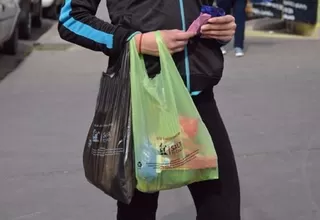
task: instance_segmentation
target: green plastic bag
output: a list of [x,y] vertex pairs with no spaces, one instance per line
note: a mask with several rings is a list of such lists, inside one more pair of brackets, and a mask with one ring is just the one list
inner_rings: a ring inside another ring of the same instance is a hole
[[132,119],[135,159],[135,166],[137,182],[137,189],[143,192],[153,192],[181,187],[196,182],[218,178],[217,157],[211,137],[201,118],[183,81],[168,50],[162,40],[160,32],[156,32],[156,37],[160,55],[161,72],[153,78],[148,77],[144,63],[143,56],[138,54],[134,40],[130,40],[130,71],[131,87],[132,109]]

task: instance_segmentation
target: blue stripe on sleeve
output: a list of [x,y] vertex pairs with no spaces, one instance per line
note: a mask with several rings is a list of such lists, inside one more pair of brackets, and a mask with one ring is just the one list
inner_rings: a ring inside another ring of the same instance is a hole
[[77,35],[84,37],[93,41],[97,43],[106,45],[107,48],[112,49],[113,47],[113,34],[109,34],[99,30],[95,29],[92,27],[88,25],[76,20],[70,16],[71,8],[71,0],[66,0],[64,6],[62,7],[60,15],[59,20],[63,25],[66,28]]

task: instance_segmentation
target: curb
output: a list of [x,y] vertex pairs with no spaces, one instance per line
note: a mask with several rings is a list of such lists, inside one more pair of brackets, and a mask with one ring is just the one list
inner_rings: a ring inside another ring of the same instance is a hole
[[245,30],[246,37],[268,38],[287,39],[308,40],[320,40],[320,28],[318,24],[314,27],[313,31],[308,32],[311,34],[307,35],[300,35],[288,33],[280,32],[286,29],[286,25],[285,22],[277,20],[271,19],[256,19],[258,20],[248,21],[247,23],[246,32]]
[[320,40],[320,36],[319,35],[309,36],[308,37],[304,36],[293,35],[291,34],[277,33],[272,31],[266,32],[268,31],[260,31],[250,30],[246,30],[245,35],[246,33],[246,37],[251,38],[268,38],[279,39],[283,39],[302,40]]

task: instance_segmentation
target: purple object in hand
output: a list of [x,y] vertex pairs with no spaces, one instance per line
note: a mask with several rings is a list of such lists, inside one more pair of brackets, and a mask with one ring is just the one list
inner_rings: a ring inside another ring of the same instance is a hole
[[223,9],[212,6],[208,6],[204,5],[201,9],[201,12],[197,19],[193,21],[193,22],[190,26],[187,31],[190,32],[199,33],[200,29],[201,26],[207,23],[210,18],[212,17],[216,17],[225,15],[225,13]]
[[207,22],[211,17],[211,15],[209,14],[204,13],[200,13],[200,16],[195,20],[193,22],[190,26],[187,31],[190,32],[198,33],[200,29],[200,28],[203,24],[207,23]]

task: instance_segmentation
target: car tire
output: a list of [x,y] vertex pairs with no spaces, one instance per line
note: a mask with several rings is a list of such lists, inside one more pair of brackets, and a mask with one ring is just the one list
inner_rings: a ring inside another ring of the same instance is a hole
[[32,27],[39,28],[43,27],[42,26],[42,6],[41,2],[42,2],[41,0],[37,3],[36,7],[37,7],[38,14],[32,17]]
[[32,30],[32,14],[30,8],[30,4],[29,6],[21,10],[27,10],[25,11],[26,15],[26,19],[22,20],[20,20],[19,25],[19,36],[22,40],[23,39],[27,40],[31,38]]
[[43,17],[53,20],[58,20],[59,18],[61,8],[64,2],[64,0],[55,0],[55,1],[50,7],[46,8],[43,9]]
[[18,50],[18,46],[19,32],[17,27],[16,27],[9,40],[8,40],[4,43],[2,49],[1,47],[1,52],[3,52],[5,54],[12,55],[16,55]]
[[55,3],[50,6],[51,7],[45,8],[43,9],[43,13],[44,17],[52,20],[58,20],[58,16],[57,7],[56,3]]

